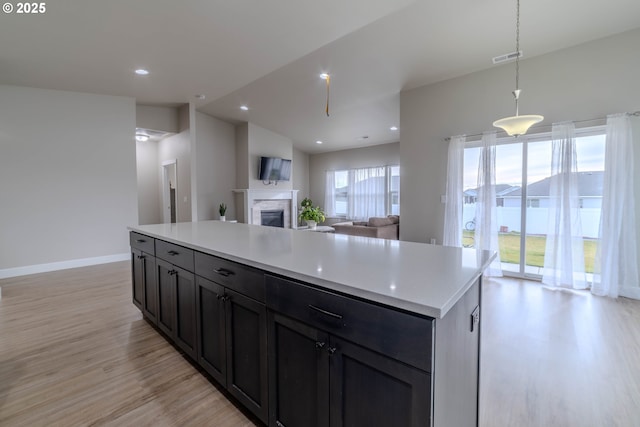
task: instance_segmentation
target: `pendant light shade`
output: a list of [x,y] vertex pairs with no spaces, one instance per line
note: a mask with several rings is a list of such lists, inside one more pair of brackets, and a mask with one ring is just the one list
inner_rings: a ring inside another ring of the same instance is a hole
[[533,125],[542,121],[544,117],[540,115],[518,115],[514,116],[496,120],[493,124],[494,127],[502,128],[509,136],[518,136],[526,134],[529,128]]
[[510,136],[518,136],[526,134],[529,128],[533,125],[542,121],[544,117],[540,115],[524,115],[520,116],[518,106],[520,93],[519,84],[519,69],[520,47],[519,43],[520,23],[520,0],[517,0],[516,27],[516,88],[513,92],[515,100],[515,116],[513,116],[497,120],[493,122],[493,126],[501,128]]

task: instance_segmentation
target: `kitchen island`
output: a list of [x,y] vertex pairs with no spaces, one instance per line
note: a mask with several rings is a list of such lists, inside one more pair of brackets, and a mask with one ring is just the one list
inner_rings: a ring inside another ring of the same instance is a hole
[[144,316],[263,422],[274,427],[364,425],[424,426],[477,425],[479,380],[481,273],[493,257],[487,252],[477,254],[474,250],[350,236],[319,233],[215,221],[163,224],[131,227],[133,300]]

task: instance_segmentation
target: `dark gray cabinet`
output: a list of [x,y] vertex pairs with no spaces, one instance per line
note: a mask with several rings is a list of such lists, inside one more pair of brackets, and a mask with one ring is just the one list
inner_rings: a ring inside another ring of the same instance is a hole
[[268,314],[269,362],[269,426],[290,426],[325,427],[329,426],[330,415],[329,394],[329,334],[270,310]]
[[430,425],[431,384],[430,374],[340,338],[331,337],[328,348],[330,365],[330,425],[334,427],[351,426],[373,427],[377,426],[414,427]]
[[226,318],[227,387],[228,391],[261,419],[266,422],[268,414],[267,357],[266,309],[265,305],[236,292],[226,289],[227,298],[225,302]]
[[265,423],[268,418],[267,354],[266,308],[264,302],[264,274],[258,270],[212,256],[196,252],[195,257],[195,266],[197,278],[196,304],[197,308],[198,362],[209,374],[227,388],[228,392]]
[[130,237],[131,247],[132,285],[132,292],[133,302],[152,323],[157,324],[157,285],[155,273],[154,239],[135,233],[131,233]]
[[187,354],[193,358],[197,358],[196,294],[196,285],[195,276],[193,272],[193,251],[189,249],[163,241],[156,240],[156,271],[158,298],[158,307],[157,326],[168,336]]
[[226,388],[226,340],[225,299],[224,287],[211,281],[198,276],[196,280],[197,285],[196,292],[198,352],[197,359],[200,365],[215,379]]
[[[430,348],[432,320],[408,315],[308,287],[285,279],[267,276],[267,302],[270,308],[269,315],[270,426],[399,426],[414,427],[430,425],[431,379],[429,372],[406,364],[422,351],[419,347]],[[413,340],[418,350],[411,352],[395,347],[409,339]],[[369,316],[364,323],[360,321],[364,312]],[[420,342],[423,338],[430,340],[424,347]],[[422,330],[422,335],[411,335]],[[370,335],[380,335],[375,340]],[[375,324],[379,327],[368,329]]]
[[480,337],[481,276],[477,278],[442,318],[432,318],[291,279],[158,239],[131,232],[132,301],[173,342],[222,385],[245,407],[271,427],[416,426],[478,426],[478,409]]

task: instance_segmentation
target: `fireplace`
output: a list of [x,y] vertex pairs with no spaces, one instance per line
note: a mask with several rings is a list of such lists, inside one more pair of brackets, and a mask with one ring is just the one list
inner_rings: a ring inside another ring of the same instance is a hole
[[265,226],[278,227],[284,228],[284,210],[260,210],[261,225]]
[[240,221],[248,224],[263,225],[261,211],[283,211],[283,225],[279,226],[285,228],[297,228],[297,190],[250,189],[238,189],[233,191],[236,193],[236,213]]

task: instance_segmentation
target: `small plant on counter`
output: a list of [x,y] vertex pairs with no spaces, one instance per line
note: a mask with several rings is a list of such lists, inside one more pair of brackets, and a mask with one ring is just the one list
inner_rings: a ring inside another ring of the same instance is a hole
[[321,210],[319,206],[313,207],[311,199],[305,198],[301,203],[302,210],[299,215],[299,220],[312,221],[316,223],[320,223],[325,221],[325,213]]
[[221,220],[225,220],[225,216],[227,208],[227,206],[225,203],[221,203],[219,206],[219,212]]

